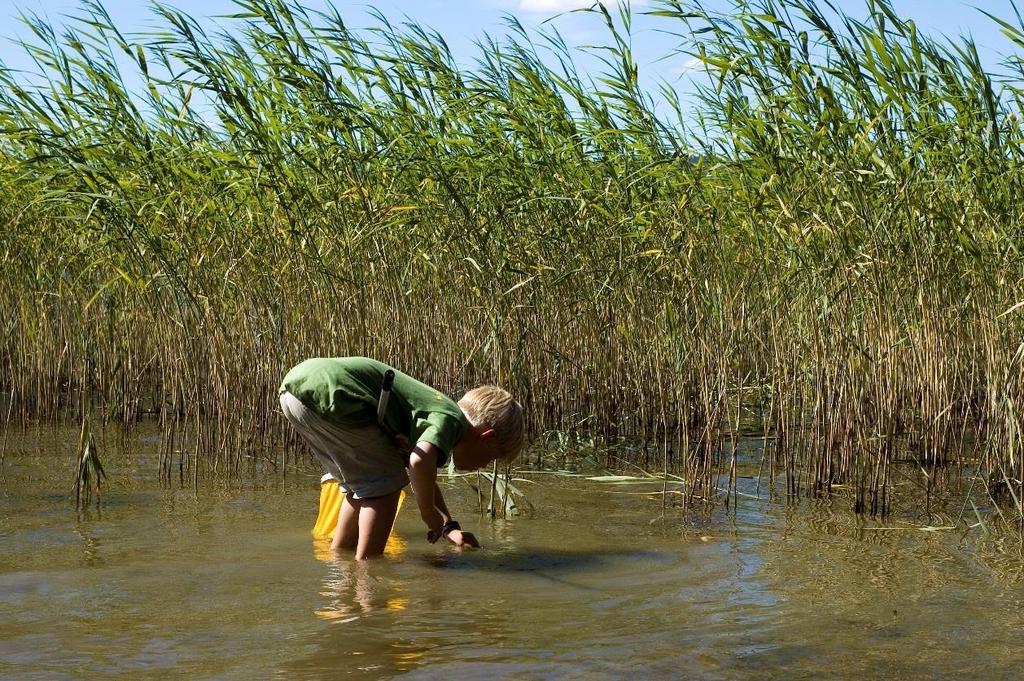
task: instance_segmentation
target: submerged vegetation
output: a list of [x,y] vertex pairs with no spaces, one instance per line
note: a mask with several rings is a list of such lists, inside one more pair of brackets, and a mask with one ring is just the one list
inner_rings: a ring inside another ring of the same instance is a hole
[[[37,17],[25,20],[34,37],[24,45],[43,80],[0,68],[0,382],[9,422],[84,413],[86,393],[109,421],[158,417],[163,433],[161,474],[229,474],[251,464],[279,465],[285,432],[274,412],[276,386],[285,368],[308,355],[364,354],[380,358],[453,393],[483,380],[501,383],[523,399],[532,433],[605,443],[642,442],[630,462],[680,476],[690,500],[713,497],[720,478],[735,475],[737,441],[745,433],[765,436],[761,476],[783,475],[791,495],[825,495],[848,489],[856,511],[885,515],[893,499],[895,462],[913,461],[930,496],[951,464],[1002,496],[1001,518],[1015,527],[1021,514],[1024,302],[1021,256],[1024,62],[1010,56],[998,75],[987,71],[970,39],[930,38],[878,0],[860,22],[806,0],[739,0],[727,15],[668,0],[644,8],[699,66],[694,92],[644,92],[630,47],[631,13],[594,6],[608,27],[603,72],[591,79],[577,71],[578,55],[553,32],[530,34],[512,20],[508,38],[481,40],[474,65],[457,65],[441,36],[414,24],[392,25],[379,16],[373,29],[355,33],[338,13],[314,14],[282,0],[242,0],[219,35],[170,7],[156,7],[160,30],[136,37],[121,34],[99,4],[85,3],[76,22],[59,32]],[[1017,45],[1024,45],[1024,26],[993,17]]]

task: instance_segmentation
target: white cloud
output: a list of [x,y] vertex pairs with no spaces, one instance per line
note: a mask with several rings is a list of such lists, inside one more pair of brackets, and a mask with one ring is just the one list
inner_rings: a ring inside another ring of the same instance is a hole
[[677,75],[684,75],[696,69],[701,66],[702,62],[698,57],[692,57],[684,63],[673,68],[671,72]]
[[[518,11],[533,13],[555,14],[592,6],[595,0],[518,0]],[[647,5],[647,0],[632,0],[631,7],[637,7]],[[615,0],[599,0],[606,5],[612,8],[617,4]]]

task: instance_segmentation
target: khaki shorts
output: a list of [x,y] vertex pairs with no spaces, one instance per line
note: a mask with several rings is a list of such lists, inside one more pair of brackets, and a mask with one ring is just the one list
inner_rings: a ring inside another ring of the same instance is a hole
[[342,489],[359,499],[383,496],[400,490],[409,484],[404,453],[378,425],[359,427],[344,427],[330,422],[306,406],[296,396],[284,391],[279,397],[283,414],[311,448],[314,454],[325,470],[338,480]]

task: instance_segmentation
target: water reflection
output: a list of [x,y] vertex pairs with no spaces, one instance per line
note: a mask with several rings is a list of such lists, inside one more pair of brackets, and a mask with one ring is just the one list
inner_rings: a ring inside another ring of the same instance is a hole
[[[1024,657],[1018,640],[1024,616],[1020,552],[1007,539],[911,529],[907,515],[884,525],[847,514],[848,501],[803,500],[791,505],[741,497],[739,505],[694,516],[647,496],[611,494],[606,486],[543,478],[529,488],[536,516],[502,522],[462,517],[487,548],[464,552],[425,543],[414,508],[399,518],[394,549],[381,559],[358,563],[308,539],[315,476],[249,490],[133,488],[113,457],[104,461],[114,481],[101,515],[77,514],[51,458],[22,456],[12,447],[0,513],[0,678],[267,678],[699,678],[703,679],[1016,677]],[[462,510],[476,500],[455,483],[448,502]]]
[[422,566],[425,562],[418,557],[410,563],[394,556],[368,561],[355,561],[341,554],[333,554],[324,562],[327,572],[320,586],[321,607],[316,611],[316,618],[331,623],[303,641],[302,649],[308,651],[282,666],[278,673],[285,678],[385,678],[424,666],[446,651],[488,635],[497,637],[500,633],[498,625],[488,618],[467,617],[463,610],[450,607],[452,594],[441,591],[438,583],[410,572],[410,565]]
[[[356,561],[340,552],[334,552],[329,547],[329,542],[316,541],[317,547],[315,553],[317,559],[329,565],[329,572],[322,585],[320,595],[328,601],[314,613],[318,618],[339,623],[346,623],[380,608],[399,613],[408,607],[408,598],[400,595],[400,585],[386,583],[373,572],[374,564],[381,560]],[[402,554],[406,545],[403,540],[398,539],[395,550],[390,553],[391,559]]]
[[81,540],[81,544],[82,556],[81,561],[83,566],[96,567],[105,564],[100,553],[100,541],[90,530],[88,524],[81,523],[75,527],[74,532]]
[[[478,677],[485,676],[548,675],[551,670],[561,669],[561,675],[589,667],[586,658],[598,651],[626,660],[638,638],[654,633],[660,647],[669,645],[680,603],[699,597],[701,576],[709,574],[705,567],[696,566],[690,579],[679,580],[686,565],[677,551],[608,546],[581,532],[556,547],[544,543],[529,545],[508,528],[488,538],[490,549],[465,551],[426,545],[411,548],[401,557],[359,562],[337,555],[322,564],[326,570],[320,593],[322,604],[316,616],[331,623],[303,642],[312,651],[280,668],[280,675],[310,678],[383,678],[414,671],[429,679],[447,675]],[[589,641],[574,651],[572,640]],[[593,665],[598,671],[608,660]]]

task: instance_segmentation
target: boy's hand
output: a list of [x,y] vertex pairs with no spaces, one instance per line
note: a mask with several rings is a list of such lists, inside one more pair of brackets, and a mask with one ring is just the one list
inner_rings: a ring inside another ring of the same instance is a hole
[[[459,530],[450,530],[445,536],[447,540],[456,546],[462,547],[466,546],[474,548],[480,548],[479,542],[472,533]],[[436,536],[434,530],[429,530],[427,537],[429,542],[434,544]]]
[[472,533],[460,530],[452,530],[445,535],[449,542],[450,542],[456,546],[467,546],[475,548],[480,548],[480,543]]

